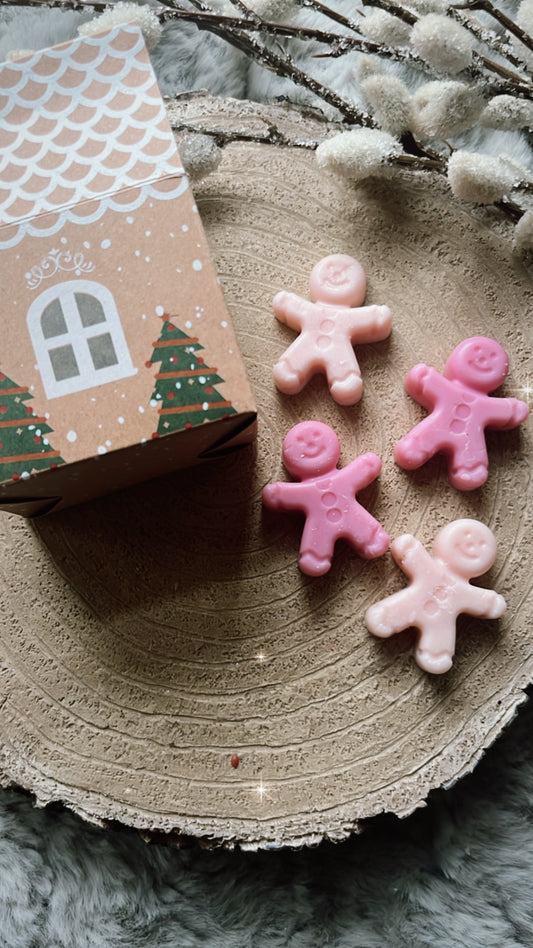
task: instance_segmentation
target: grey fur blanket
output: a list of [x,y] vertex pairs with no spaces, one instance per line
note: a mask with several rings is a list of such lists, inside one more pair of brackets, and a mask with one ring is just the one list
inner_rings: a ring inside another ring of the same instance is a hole
[[[533,945],[533,703],[528,698],[510,726],[485,755],[472,774],[450,789],[433,792],[426,807],[402,821],[385,815],[368,823],[362,834],[336,845],[325,842],[312,850],[253,852],[176,849],[161,841],[146,843],[137,833],[120,826],[95,828],[58,806],[40,809],[18,788],[0,790],[0,948],[274,948],[528,948]],[[267,99],[285,91],[276,78],[249,66],[240,54],[211,37],[199,40],[195,26],[170,26],[152,57],[163,93],[172,94],[186,88],[208,88],[213,94]],[[72,37],[86,13],[4,8],[0,17],[0,60],[12,49],[42,47]]]
[[0,791],[0,944],[6,948],[280,948],[528,948],[533,945],[533,746],[533,703],[529,701],[471,774],[451,789],[434,792],[426,807],[402,821],[384,815],[368,824],[365,832],[341,844],[324,843],[314,849],[255,853],[174,849],[163,842],[145,843],[136,833],[118,826],[97,830],[61,808],[35,809],[30,798],[17,790]]

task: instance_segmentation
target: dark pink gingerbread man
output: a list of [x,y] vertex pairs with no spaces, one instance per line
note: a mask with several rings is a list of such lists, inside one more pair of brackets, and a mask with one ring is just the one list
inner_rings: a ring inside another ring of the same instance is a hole
[[279,482],[266,486],[263,491],[263,502],[269,509],[300,510],[305,514],[306,520],[301,540],[299,563],[301,571],[312,576],[322,575],[330,569],[335,543],[340,538],[346,539],[359,554],[367,559],[383,555],[388,549],[390,538],[384,529],[356,499],[355,494],[374,480],[381,470],[381,462],[378,456],[370,452],[358,457],[341,470],[336,467],[340,457],[340,443],[334,431],[324,423],[307,420],[292,427],[283,441],[283,460],[290,474],[300,479],[299,483]]
[[403,468],[410,470],[418,468],[439,451],[447,454],[450,482],[459,490],[470,490],[481,486],[488,477],[488,460],[485,439],[485,428],[511,430],[527,418],[529,410],[525,402],[509,397],[494,398],[489,396],[504,380],[508,371],[507,354],[495,340],[485,337],[477,336],[466,339],[457,346],[448,359],[443,374],[424,364],[417,364],[408,374],[405,384],[406,391],[420,404],[432,412],[396,444],[394,451],[395,460]]
[[391,311],[386,305],[362,306],[366,292],[366,277],[360,262],[345,254],[333,254],[322,259],[313,268],[310,278],[311,302],[293,293],[284,291],[277,293],[272,304],[278,320],[299,331],[299,335],[281,357],[273,369],[275,383],[279,390],[290,395],[300,392],[314,374],[321,372],[326,374],[328,385],[333,399],[340,405],[353,405],[361,398],[363,387],[360,369],[352,346],[357,343],[369,343],[384,340],[391,333]]

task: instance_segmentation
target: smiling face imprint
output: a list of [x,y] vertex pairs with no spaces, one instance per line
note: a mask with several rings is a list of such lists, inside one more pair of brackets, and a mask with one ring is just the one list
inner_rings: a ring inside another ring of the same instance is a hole
[[456,347],[447,362],[445,372],[447,378],[461,381],[486,394],[495,390],[505,379],[508,369],[508,361],[505,351],[496,341],[486,337],[474,337],[465,340]]
[[333,254],[322,259],[313,268],[310,278],[310,289],[313,300],[326,303],[352,307],[360,306],[364,300],[366,292],[366,278],[363,268],[358,261],[346,254]]
[[340,444],[336,435],[330,427],[320,422],[306,421],[298,424],[289,431],[284,440],[283,447],[283,459],[288,471],[294,476],[301,478],[320,476],[336,468],[340,455]]
[[465,518],[449,524],[440,531],[435,540],[434,547],[435,553],[451,567],[455,573],[469,579],[481,575],[491,567],[496,557],[496,541],[492,532],[486,525],[477,521]]

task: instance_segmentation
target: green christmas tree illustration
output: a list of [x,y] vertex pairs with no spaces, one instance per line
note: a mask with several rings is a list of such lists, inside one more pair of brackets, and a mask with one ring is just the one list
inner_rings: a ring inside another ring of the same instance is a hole
[[65,462],[48,442],[46,435],[53,430],[48,425],[45,418],[34,414],[32,407],[24,403],[33,398],[27,387],[19,386],[4,374],[0,372],[0,482],[10,478],[17,480],[22,477],[27,477],[31,472],[49,468]]
[[182,429],[198,425],[207,420],[222,418],[235,412],[231,402],[223,398],[214,386],[225,381],[217,373],[216,368],[208,367],[197,353],[204,348],[195,337],[190,337],[175,326],[168,314],[164,314],[162,331],[154,347],[151,359],[146,365],[150,367],[155,363],[160,363],[160,370],[156,375],[156,384],[150,402],[158,406],[159,420],[156,437]]

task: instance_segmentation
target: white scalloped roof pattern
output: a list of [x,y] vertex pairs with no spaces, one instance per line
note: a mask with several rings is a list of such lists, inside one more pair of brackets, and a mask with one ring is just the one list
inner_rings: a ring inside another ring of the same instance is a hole
[[[0,65],[0,225],[18,223],[22,226],[1,242],[11,245],[27,232],[54,234],[66,219],[88,222],[102,215],[108,207],[128,211],[150,196],[168,199],[188,186],[141,32],[135,25],[123,25],[98,36],[80,38],[20,60]],[[51,211],[52,219],[40,222],[35,217]],[[98,198],[98,206],[89,209],[82,204]],[[171,187],[159,180],[170,176],[176,179]],[[136,188],[129,197],[124,189]]]

